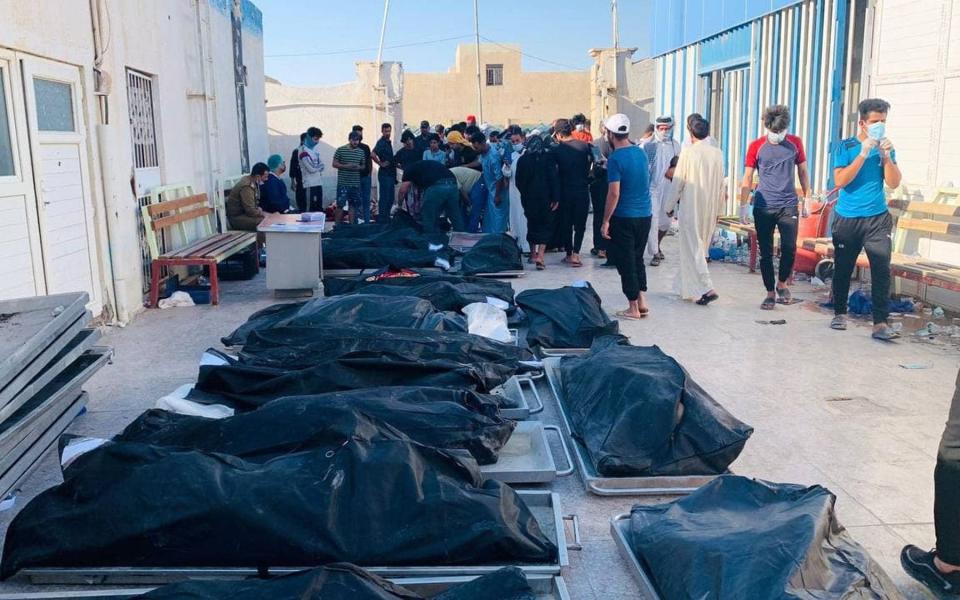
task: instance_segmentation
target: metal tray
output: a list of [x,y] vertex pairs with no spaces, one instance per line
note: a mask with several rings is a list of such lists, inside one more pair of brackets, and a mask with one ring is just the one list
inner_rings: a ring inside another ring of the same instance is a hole
[[0,497],[4,497],[17,489],[21,484],[39,465],[46,453],[55,447],[60,436],[77,416],[83,411],[87,401],[87,394],[77,388],[73,388],[68,392],[74,399],[46,431],[38,437],[0,478]]
[[[504,401],[500,408],[501,417],[514,420],[527,420],[532,415],[542,412],[544,407],[535,381],[543,377],[543,372],[532,374],[514,375],[503,384],[490,392],[493,395],[502,397]],[[532,403],[524,390],[524,386],[528,387],[532,398],[536,400],[536,404]]]
[[[116,600],[129,599],[146,593],[156,588],[129,588],[123,589],[83,590],[79,591],[54,591],[11,593],[0,593],[0,600],[74,600],[78,599],[95,600],[103,599]],[[391,578],[391,581],[421,595],[434,596],[458,584],[474,580],[475,576],[453,577]],[[571,600],[562,577],[557,576],[543,575],[528,575],[527,579],[538,600]]]
[[[481,466],[480,470],[486,477],[506,483],[547,483],[558,477],[571,475],[575,468],[561,431],[557,426],[544,425],[538,421],[524,421],[519,423],[508,441],[500,450],[498,461],[494,464]],[[559,472],[546,435],[547,430],[555,431],[560,440],[567,468]]]
[[0,389],[4,388],[39,354],[46,348],[85,312],[85,306],[89,299],[86,293],[80,292],[0,301]]
[[470,249],[478,242],[488,234],[482,233],[450,232],[448,245],[452,248],[458,251],[463,252]]
[[[471,565],[402,567],[398,566],[364,567],[370,571],[386,578],[450,577],[455,576],[475,576],[487,574],[505,566],[518,566],[528,575],[560,575],[562,568],[569,565],[568,549],[580,549],[578,518],[574,515],[562,516],[558,494],[545,491],[535,491],[517,490],[518,494],[522,497],[545,533],[557,545],[558,554],[555,560],[545,563]],[[23,569],[14,576],[19,580],[25,579],[34,584],[81,585],[107,584],[112,585],[159,585],[187,579],[242,579],[264,574],[263,570],[251,567],[72,567],[66,568],[45,567]],[[304,570],[307,566],[294,567],[271,567],[265,571],[271,575],[282,575]],[[565,520],[573,521],[574,544],[566,544]]]
[[657,591],[651,579],[643,568],[640,562],[628,544],[627,538],[630,522],[630,514],[621,514],[612,518],[610,523],[611,531],[614,541],[629,570],[639,586],[640,596],[646,600],[661,600],[661,597]]
[[14,377],[13,381],[0,392],[0,424],[15,413],[40,390],[84,352],[90,348],[100,337],[99,330],[85,328],[89,321],[89,315],[85,314],[71,324],[67,330],[52,343],[26,368]]
[[563,421],[569,437],[569,442],[582,479],[588,492],[603,496],[664,496],[689,494],[717,477],[716,475],[608,477],[598,473],[585,447],[575,438],[565,410],[558,368],[561,357],[549,357],[542,360],[545,373],[555,400],[557,409]]
[[589,352],[590,348],[544,348],[540,347],[538,351],[541,357],[545,358],[550,357],[577,356],[585,354]]

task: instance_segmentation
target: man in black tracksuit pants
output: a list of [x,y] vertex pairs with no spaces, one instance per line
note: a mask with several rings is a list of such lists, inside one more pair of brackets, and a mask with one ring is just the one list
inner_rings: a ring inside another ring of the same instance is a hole
[[859,105],[859,132],[857,136],[841,141],[833,157],[834,179],[840,190],[832,225],[835,265],[832,291],[835,315],[831,323],[832,329],[846,330],[847,303],[851,276],[861,250],[865,250],[870,266],[874,326],[872,336],[876,339],[888,341],[898,337],[898,333],[890,327],[887,321],[889,312],[892,216],[888,212],[884,192],[884,184],[892,188],[899,186],[902,175],[896,163],[896,154],[892,144],[885,136],[885,124],[890,105],[882,99],[865,99]]
[[947,422],[939,447],[935,472],[935,498],[934,513],[936,536],[936,549],[928,552],[912,545],[905,546],[901,554],[901,563],[906,572],[940,594],[960,596],[960,375],[959,373]]

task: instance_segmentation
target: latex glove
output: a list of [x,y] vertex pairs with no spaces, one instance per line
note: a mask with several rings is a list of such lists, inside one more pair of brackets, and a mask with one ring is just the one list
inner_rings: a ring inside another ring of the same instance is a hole
[[880,152],[884,158],[889,157],[893,151],[894,147],[892,143],[888,138],[885,138],[880,141],[879,146]]
[[390,215],[391,217],[397,214],[400,210],[400,206],[396,204],[395,204],[391,207],[390,211]]
[[739,210],[739,222],[744,225],[749,224],[749,212],[750,204],[741,204]]
[[869,137],[861,142],[861,147],[860,156],[864,158],[868,156],[872,149],[878,146],[878,141]]

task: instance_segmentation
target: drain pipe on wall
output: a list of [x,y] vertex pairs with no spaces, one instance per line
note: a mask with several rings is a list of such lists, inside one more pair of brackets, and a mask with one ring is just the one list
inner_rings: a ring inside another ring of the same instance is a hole
[[129,305],[124,286],[126,282],[124,277],[118,275],[113,248],[116,241],[116,227],[111,225],[117,217],[116,189],[109,176],[109,167],[115,163],[108,155],[110,126],[109,97],[111,90],[111,76],[102,69],[105,54],[109,47],[109,23],[107,22],[107,40],[104,39],[103,25],[108,20],[103,9],[102,0],[89,0],[92,31],[94,42],[94,93],[98,106],[98,121],[95,126],[99,172],[105,215],[104,221],[106,229],[106,248],[110,270],[108,296],[112,296],[112,317],[109,324],[123,326],[129,319]]

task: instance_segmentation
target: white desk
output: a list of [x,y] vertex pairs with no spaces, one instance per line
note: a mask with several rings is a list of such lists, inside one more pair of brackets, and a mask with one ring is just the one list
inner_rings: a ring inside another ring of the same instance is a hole
[[266,286],[278,295],[287,296],[310,296],[321,288],[323,275],[321,235],[325,226],[325,221],[300,222],[299,215],[289,214],[267,214],[258,227],[258,232],[264,233],[267,251]]

